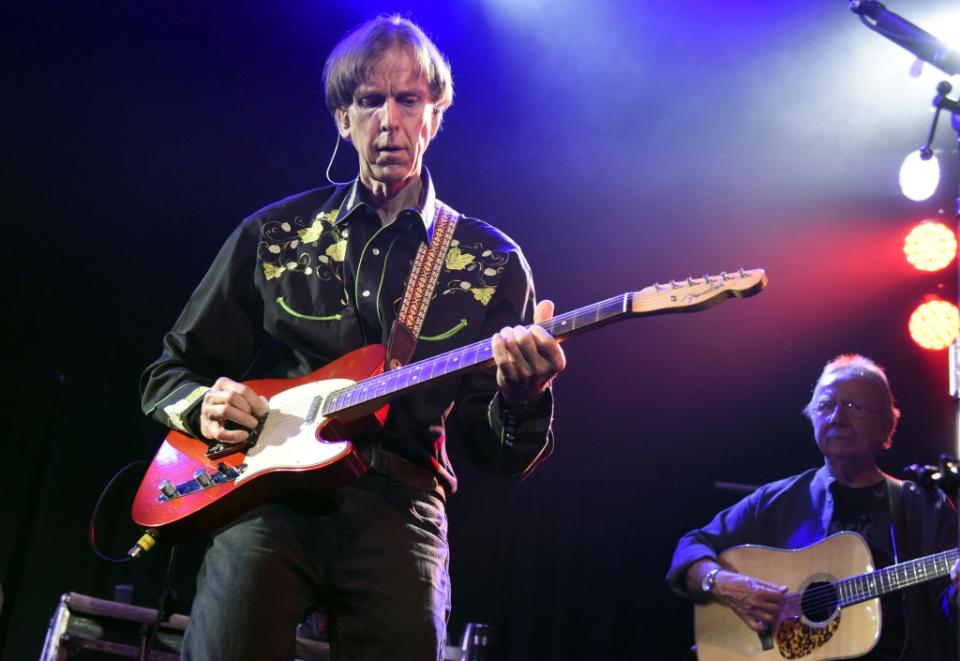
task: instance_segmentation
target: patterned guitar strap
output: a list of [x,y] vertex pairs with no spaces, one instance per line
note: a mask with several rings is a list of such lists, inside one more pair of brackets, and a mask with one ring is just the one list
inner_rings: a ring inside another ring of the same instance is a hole
[[398,315],[393,324],[387,344],[387,369],[395,369],[409,362],[414,352],[423,323],[460,215],[449,206],[437,200],[435,206],[433,237],[431,244],[421,243],[411,269]]

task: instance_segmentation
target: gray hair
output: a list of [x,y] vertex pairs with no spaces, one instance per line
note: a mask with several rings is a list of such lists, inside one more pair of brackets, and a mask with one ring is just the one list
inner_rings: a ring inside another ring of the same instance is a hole
[[333,50],[325,63],[323,76],[326,104],[331,114],[350,105],[353,101],[353,95],[383,54],[394,47],[406,48],[411,53],[427,81],[433,102],[439,115],[453,103],[453,83],[449,63],[433,43],[417,25],[398,14],[379,16],[361,25],[341,40]]
[[817,406],[817,395],[824,381],[829,377],[841,372],[848,372],[855,376],[869,380],[883,392],[885,399],[884,419],[889,429],[888,438],[892,436],[901,415],[899,410],[895,405],[894,397],[884,369],[868,357],[858,354],[843,354],[833,359],[826,364],[815,386],[810,400],[803,410],[804,414],[812,420]]

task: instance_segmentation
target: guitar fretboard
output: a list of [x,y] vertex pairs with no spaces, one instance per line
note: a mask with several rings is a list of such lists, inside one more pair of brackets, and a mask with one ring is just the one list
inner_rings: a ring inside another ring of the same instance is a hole
[[839,591],[841,608],[848,606],[947,575],[960,555],[957,548],[888,567],[883,569],[838,581],[836,585]]
[[[403,391],[442,377],[452,375],[474,367],[480,367],[493,363],[492,341],[488,339],[464,347],[437,355],[359,382],[353,385],[330,393],[323,402],[321,412],[325,417],[372,401],[389,398]],[[578,332],[614,321],[629,312],[633,294],[627,293],[559,315],[540,325],[557,338],[570,336]]]

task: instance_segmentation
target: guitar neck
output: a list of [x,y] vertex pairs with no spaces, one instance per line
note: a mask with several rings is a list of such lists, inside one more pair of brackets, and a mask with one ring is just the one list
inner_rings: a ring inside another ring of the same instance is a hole
[[[486,339],[379,375],[334,392],[327,398],[322,407],[323,416],[328,416],[343,412],[354,407],[369,406],[371,402],[386,401],[406,391],[438,379],[485,367],[493,363],[492,340]],[[559,315],[540,325],[557,339],[564,339],[578,333],[607,324],[635,313],[630,310],[634,293],[627,293]]]
[[841,607],[845,607],[945,576],[960,556],[958,548],[950,550],[894,565],[872,572],[848,578],[837,582],[840,597]]
[[[563,339],[629,316],[647,316],[677,312],[688,312],[706,309],[730,297],[749,297],[766,287],[767,280],[763,269],[741,270],[733,274],[724,273],[662,284],[655,284],[637,292],[630,292],[559,315],[540,325],[556,338]],[[406,391],[440,378],[459,374],[468,370],[485,367],[493,363],[492,341],[488,339],[437,355],[359,382],[332,393],[320,404],[320,412],[325,416],[370,410]]]

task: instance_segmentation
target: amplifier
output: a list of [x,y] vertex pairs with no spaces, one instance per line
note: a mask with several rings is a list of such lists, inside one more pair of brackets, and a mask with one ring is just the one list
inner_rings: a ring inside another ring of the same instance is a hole
[[[156,621],[157,611],[153,609],[110,601],[70,592],[63,594],[51,620],[39,661],[114,661],[119,658],[136,659],[140,658],[144,635],[150,625]],[[171,614],[161,622],[156,632],[149,657],[150,661],[178,661],[184,632],[190,617],[180,614]],[[462,645],[458,647],[447,645],[443,661],[487,661],[491,629],[486,624],[467,623]],[[313,620],[310,626],[301,626],[298,630],[296,649],[296,661],[330,661],[329,644],[312,638],[311,632],[321,631],[324,627]]]

